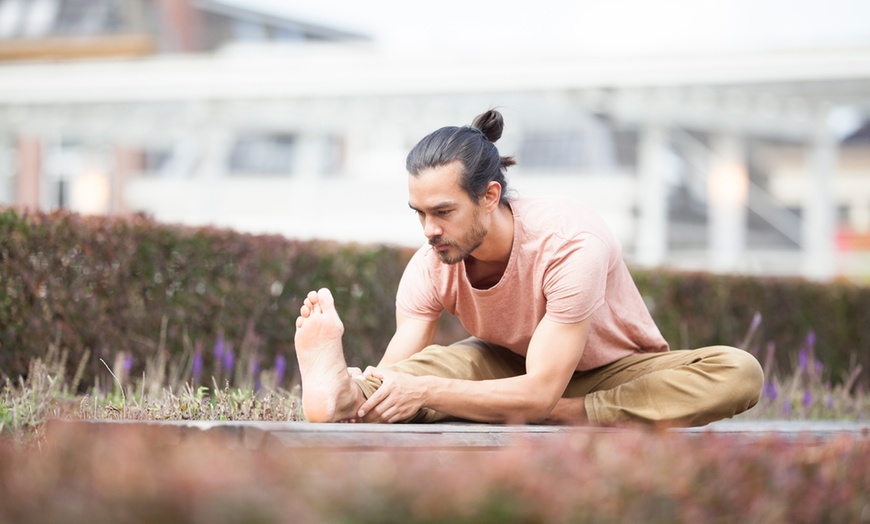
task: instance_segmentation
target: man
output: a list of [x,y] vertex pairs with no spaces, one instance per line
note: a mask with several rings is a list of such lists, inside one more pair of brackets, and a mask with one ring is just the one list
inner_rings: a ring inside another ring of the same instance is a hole
[[[580,204],[563,199],[511,199],[506,196],[507,184],[504,173],[514,159],[500,156],[494,144],[502,136],[503,118],[492,109],[477,117],[471,127],[443,127],[421,140],[408,155],[409,205],[418,216],[428,241],[412,258],[401,279],[397,296],[397,329],[379,364],[363,373],[347,370],[341,343],[343,327],[328,289],[309,292],[297,318],[296,349],[302,378],[303,408],[309,421],[431,422],[448,418],[503,423],[617,424],[627,422],[698,425],[734,415],[752,407],[760,396],[763,378],[758,361],[744,350],[723,346],[671,352],[653,321],[621,257],[620,246],[602,220]],[[439,316],[445,310],[457,316],[473,337],[449,346],[432,345]]]

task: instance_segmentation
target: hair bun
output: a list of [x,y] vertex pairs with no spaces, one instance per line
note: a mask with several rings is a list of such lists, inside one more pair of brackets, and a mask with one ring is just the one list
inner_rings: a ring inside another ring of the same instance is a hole
[[503,116],[497,110],[489,110],[473,119],[472,127],[480,130],[489,142],[494,143],[501,138],[504,126]]

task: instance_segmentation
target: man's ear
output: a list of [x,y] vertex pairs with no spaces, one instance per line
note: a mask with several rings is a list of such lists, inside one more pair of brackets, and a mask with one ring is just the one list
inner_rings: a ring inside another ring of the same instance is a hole
[[482,203],[488,212],[494,211],[499,206],[502,188],[500,183],[494,181],[490,181],[486,191],[481,198],[482,198]]

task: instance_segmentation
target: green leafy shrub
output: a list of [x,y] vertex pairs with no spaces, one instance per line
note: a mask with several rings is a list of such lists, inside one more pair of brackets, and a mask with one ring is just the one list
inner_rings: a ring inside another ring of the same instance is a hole
[[[45,354],[52,347],[68,351],[70,366],[78,363],[87,350],[90,355],[81,384],[93,384],[96,375],[110,381],[100,360],[112,363],[120,352],[129,357],[129,374],[142,374],[149,359],[187,358],[188,374],[199,357],[204,381],[211,375],[233,382],[235,377],[217,372],[229,352],[254,367],[276,366],[279,356],[289,363],[287,381],[293,381],[295,317],[307,291],[327,286],[333,290],[345,327],[344,343],[349,365],[376,364],[395,328],[394,300],[399,278],[413,250],[382,245],[352,245],[318,241],[302,242],[275,236],[254,236],[221,229],[184,227],[160,224],[146,218],[83,217],[72,213],[25,213],[0,208],[0,374],[13,377],[26,373],[31,359]],[[870,368],[870,289],[847,282],[821,283],[792,278],[766,278],[634,269],[633,275],[667,341],[675,348],[724,344],[739,345],[756,311],[765,317],[753,353],[762,354],[764,344],[774,343],[780,370],[789,367],[808,332],[813,331],[817,356],[825,362],[829,380],[843,381],[858,364]],[[446,343],[466,335],[454,318],[444,315],[436,341]]]
[[[717,275],[659,270],[634,270],[633,275],[660,329],[673,348],[694,348],[717,344],[738,345],[762,357],[770,343],[780,351],[774,351],[776,369],[790,370],[809,333],[813,334],[815,355],[825,363],[826,378],[838,382],[847,379],[857,365],[870,370],[870,288],[845,281],[822,283],[796,278]],[[743,337],[757,313],[764,319],[752,341],[744,341]]]
[[297,242],[277,236],[242,235],[228,230],[161,225],[140,216],[129,219],[81,216],[65,212],[21,214],[12,210],[0,210],[0,370],[7,377],[26,374],[29,361],[56,346],[69,352],[71,362],[77,362],[87,350],[91,355],[82,383],[93,383],[94,376],[103,373],[99,359],[111,362],[119,352],[131,356],[132,373],[142,373],[147,360],[163,352],[174,355],[203,353],[206,366],[215,367],[214,349],[220,341],[237,354],[244,352],[268,364],[280,354],[293,363],[293,338],[299,307],[308,290],[326,286],[333,289],[346,324],[346,347],[353,363],[370,362],[381,353],[394,329],[393,299],[399,275],[408,256],[401,251],[381,246],[340,245],[326,242]]

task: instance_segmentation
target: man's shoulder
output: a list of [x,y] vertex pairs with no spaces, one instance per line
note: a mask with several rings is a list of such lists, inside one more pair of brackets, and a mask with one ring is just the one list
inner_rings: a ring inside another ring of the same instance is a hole
[[533,233],[537,230],[553,233],[558,235],[571,237],[583,232],[591,232],[599,235],[599,230],[606,227],[600,216],[594,211],[583,203],[572,198],[557,196],[543,196],[541,197],[526,197],[517,199],[511,202],[516,220],[520,223],[527,233]]
[[573,198],[560,196],[537,196],[517,198],[511,201],[511,205],[517,209],[522,215],[529,216],[541,215],[546,216],[569,216],[573,217],[578,215],[595,215],[595,212],[582,202]]
[[569,209],[582,204],[577,200],[563,196],[550,195],[546,196],[531,196],[514,198],[510,200],[511,206],[515,205],[521,208],[532,208],[545,207],[550,208],[555,207],[561,209]]

